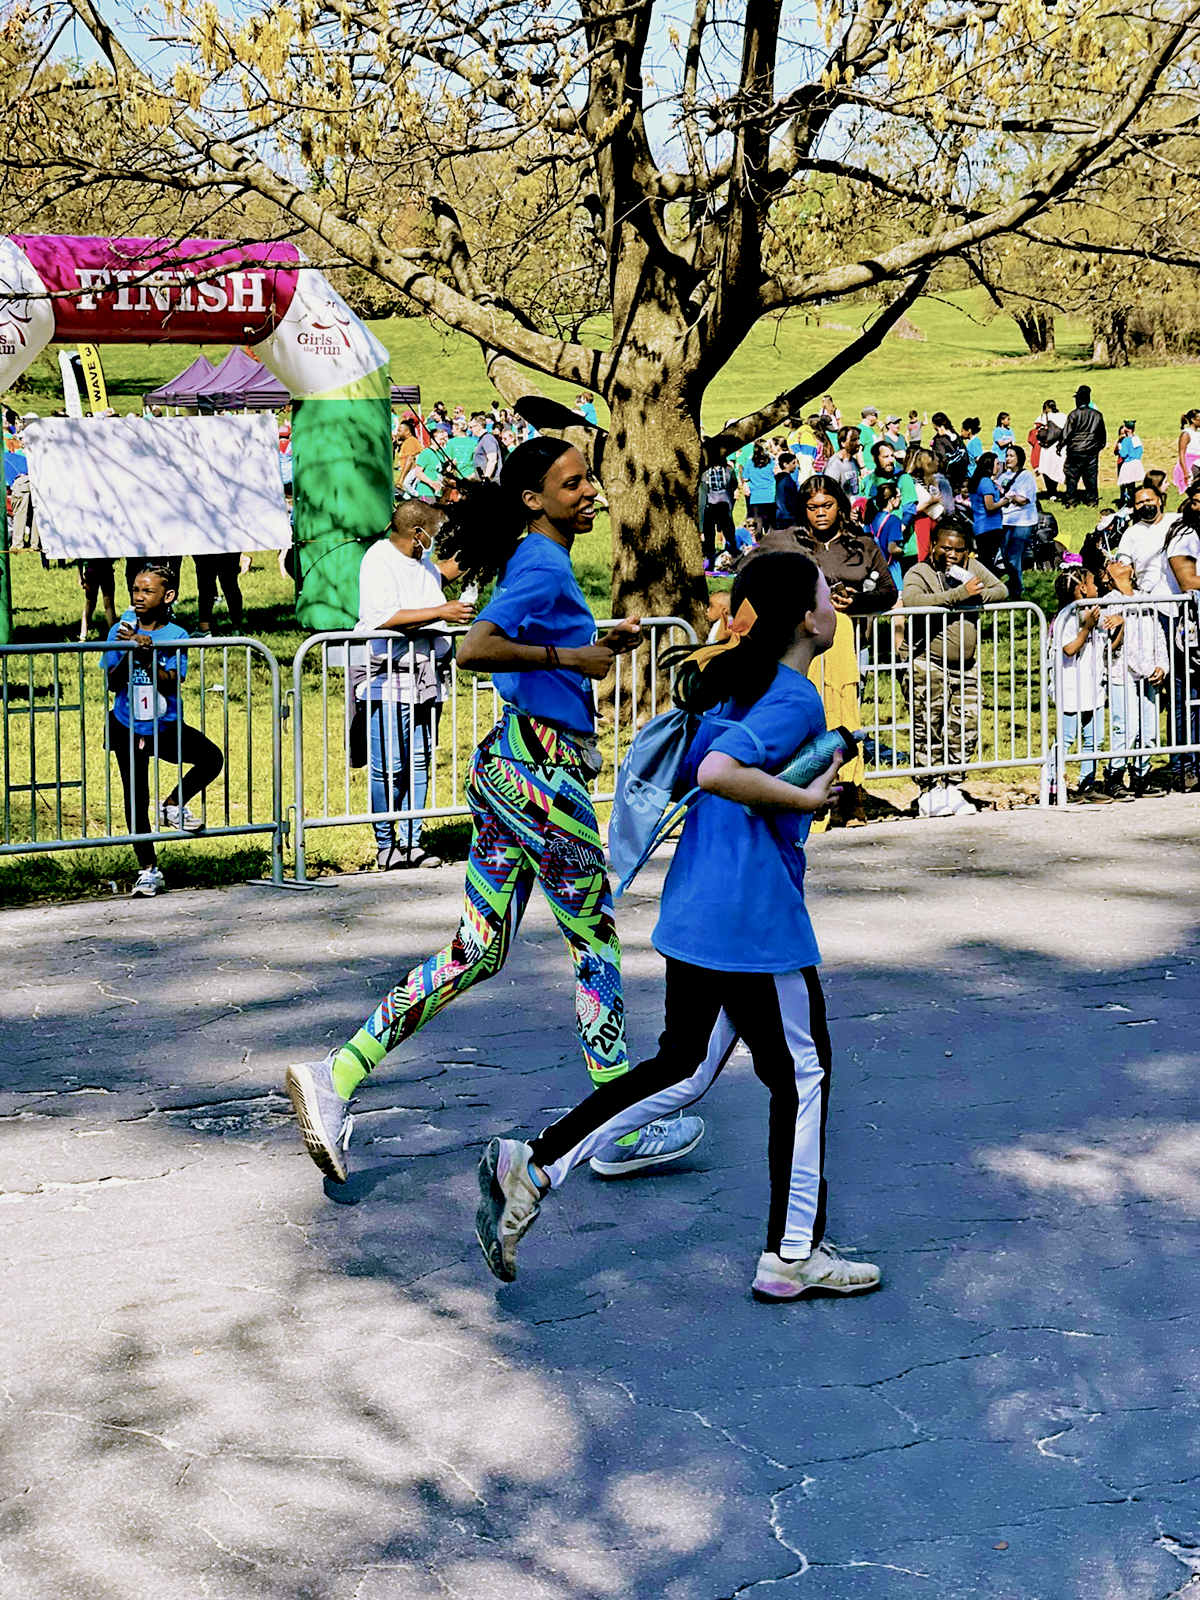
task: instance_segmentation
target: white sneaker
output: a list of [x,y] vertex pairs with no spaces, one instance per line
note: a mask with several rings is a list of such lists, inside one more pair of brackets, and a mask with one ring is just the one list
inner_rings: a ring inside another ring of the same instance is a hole
[[918,816],[928,818],[938,817],[946,814],[946,792],[945,787],[939,784],[921,792],[918,799],[917,810]]
[[162,803],[160,807],[160,824],[162,828],[190,832],[200,832],[204,825],[202,819],[198,817],[185,805]]
[[131,897],[153,897],[165,888],[164,874],[158,868],[149,867],[140,870],[131,889]]
[[480,1200],[476,1215],[476,1235],[489,1269],[501,1282],[512,1282],[517,1278],[516,1251],[521,1237],[536,1221],[544,1195],[528,1169],[532,1148],[523,1141],[493,1138],[486,1147],[478,1167]]
[[946,792],[950,803],[945,815],[976,814],[976,807],[963,793],[958,785],[947,786]]
[[851,1262],[842,1258],[833,1244],[826,1242],[813,1249],[809,1257],[802,1261],[786,1262],[777,1254],[764,1251],[760,1257],[752,1287],[755,1298],[772,1301],[791,1300],[813,1293],[828,1293],[846,1295],[870,1292],[881,1283],[880,1267],[866,1262]]

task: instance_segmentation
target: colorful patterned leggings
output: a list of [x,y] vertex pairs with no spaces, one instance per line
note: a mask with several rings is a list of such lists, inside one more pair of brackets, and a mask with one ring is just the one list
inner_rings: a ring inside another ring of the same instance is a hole
[[566,941],[575,969],[576,1025],[592,1084],[601,1085],[628,1071],[619,945],[593,803],[578,773],[567,766],[534,766],[492,753],[487,740],[474,755],[466,789],[474,824],[462,921],[452,942],[406,975],[336,1058],[333,1079],[345,1098],[390,1051],[421,1028],[458,995],[501,970],[535,884],[539,881]]

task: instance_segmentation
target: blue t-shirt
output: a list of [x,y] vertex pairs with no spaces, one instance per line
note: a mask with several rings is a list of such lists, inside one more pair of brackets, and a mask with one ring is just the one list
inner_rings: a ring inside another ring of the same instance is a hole
[[[122,675],[125,684],[116,692],[112,709],[117,721],[129,728],[131,720],[129,682],[133,685],[135,694],[139,686],[152,686],[151,673],[148,666],[136,661],[133,665],[131,679]],[[157,706],[159,724],[179,721],[177,694],[157,690],[151,702]],[[176,673],[180,682],[187,676],[187,656],[185,652],[170,653],[159,650],[153,659],[159,667]],[[167,623],[155,630],[148,630],[159,643],[189,638],[187,631],[175,623]],[[120,663],[128,661],[135,652],[106,650],[101,659],[106,674]],[[140,735],[152,735],[154,727],[154,717],[133,720],[133,731]],[[126,618],[135,619],[135,613],[128,612],[109,630],[108,641],[113,641]]]
[[977,434],[965,442],[968,457],[972,464],[977,462],[983,452],[983,443],[981,438]]
[[[568,550],[532,530],[522,538],[507,563],[490,600],[479,616],[515,642],[575,649],[592,643],[596,623],[577,581]],[[495,672],[492,679],[501,697],[520,712],[590,736],[595,726],[591,681],[583,675],[563,669],[555,671]]]
[[[805,843],[812,816],[774,808],[750,814],[742,804],[707,793],[690,810],[665,882],[659,919],[651,940],[660,953],[700,967],[721,971],[783,973],[818,964],[820,956],[804,899]],[[713,716],[739,724],[723,728],[716,720],[704,719],[688,753],[683,778],[690,787],[702,758],[711,751],[727,754],[745,765],[777,773],[803,744],[826,729],[820,694],[807,678],[781,663],[770,689],[754,704],[726,703]]]
[[885,559],[890,561],[889,546],[893,543],[903,544],[905,536],[902,521],[897,512],[891,511],[880,511],[873,517],[868,531],[875,539]]
[[1015,441],[1015,435],[1011,427],[1005,427],[997,425],[992,431],[993,451],[1003,457],[1007,446]]
[[993,512],[987,510],[984,497],[989,494],[993,499],[998,498],[999,492],[994,481],[989,477],[984,477],[979,482],[978,489],[970,493],[973,521],[973,529],[976,536],[999,530],[1002,526],[1003,514],[1000,508]]
[[769,460],[762,466],[755,466],[752,461],[744,465],[743,474],[747,488],[747,499],[749,504],[768,504],[774,507],[776,499],[776,477],[773,463]]

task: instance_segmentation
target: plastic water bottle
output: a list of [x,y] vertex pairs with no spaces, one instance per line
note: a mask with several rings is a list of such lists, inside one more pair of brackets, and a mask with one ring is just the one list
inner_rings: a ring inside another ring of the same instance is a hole
[[804,788],[825,771],[837,755],[841,754],[843,764],[856,754],[856,735],[843,726],[825,732],[804,744],[777,775],[782,780],[798,788]]
[[[785,766],[775,776],[797,788],[805,788],[827,769],[837,755],[842,765],[856,755],[858,735],[843,727],[824,732],[803,744]],[[755,815],[754,807],[745,808],[749,815]]]

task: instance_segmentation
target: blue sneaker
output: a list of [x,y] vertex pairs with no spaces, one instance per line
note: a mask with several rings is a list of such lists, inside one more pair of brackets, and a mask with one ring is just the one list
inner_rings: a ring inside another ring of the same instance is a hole
[[615,1141],[604,1147],[589,1162],[592,1171],[600,1176],[613,1178],[633,1175],[647,1168],[664,1164],[685,1156],[697,1147],[704,1134],[704,1122],[700,1116],[679,1114],[649,1123],[640,1130],[635,1143],[624,1145]]

